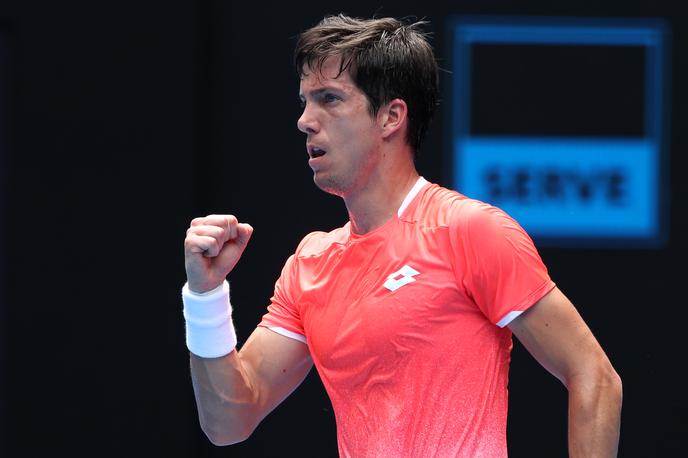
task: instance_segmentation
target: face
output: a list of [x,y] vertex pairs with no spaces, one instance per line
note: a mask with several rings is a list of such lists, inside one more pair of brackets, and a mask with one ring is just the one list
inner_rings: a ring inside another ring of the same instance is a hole
[[344,197],[364,188],[375,171],[380,159],[382,142],[381,131],[376,118],[370,115],[366,95],[354,84],[347,70],[338,76],[340,62],[340,58],[330,58],[325,61],[321,72],[313,71],[306,67],[300,83],[300,97],[304,106],[303,112],[297,123],[299,129],[307,135],[306,144],[309,157],[309,165],[314,173],[314,181],[318,187],[327,192]]

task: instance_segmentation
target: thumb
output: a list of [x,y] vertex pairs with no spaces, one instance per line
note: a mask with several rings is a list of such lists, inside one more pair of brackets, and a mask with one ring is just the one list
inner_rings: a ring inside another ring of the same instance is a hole
[[248,242],[254,230],[252,226],[248,224],[244,223],[239,223],[237,226],[237,236],[236,241],[237,243],[245,246]]

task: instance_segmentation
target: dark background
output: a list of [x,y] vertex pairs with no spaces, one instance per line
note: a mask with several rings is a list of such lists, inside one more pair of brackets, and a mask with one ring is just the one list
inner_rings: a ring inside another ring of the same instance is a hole
[[[61,456],[66,453],[106,456],[211,457],[336,456],[336,437],[332,410],[314,371],[294,394],[271,414],[246,443],[226,448],[212,447],[199,429],[190,382],[179,291],[184,281],[182,242],[188,221],[196,215],[231,212],[256,227],[252,242],[232,276],[235,323],[242,343],[264,312],[282,264],[306,232],[340,226],[347,217],[342,202],[315,189],[306,160],[303,135],[296,130],[298,82],[290,61],[296,34],[329,13],[428,18],[439,62],[446,63],[445,20],[452,14],[662,17],[672,26],[673,97],[670,109],[669,236],[665,245],[655,249],[540,249],[554,279],[576,304],[624,380],[624,402],[620,451],[622,457],[668,457],[682,455],[687,427],[684,378],[686,302],[683,292],[687,246],[685,206],[685,139],[686,17],[677,1],[423,1],[274,2],[185,1],[181,2],[3,0],[0,4],[0,29],[9,50],[9,65],[0,79],[4,87],[1,190],[0,368],[0,455],[6,457]],[[566,390],[543,369],[516,342],[511,369],[509,435],[511,457],[566,457]],[[441,108],[418,161],[419,171],[430,180],[447,185],[443,156],[445,107]],[[451,74],[443,73],[442,88],[446,91]]]

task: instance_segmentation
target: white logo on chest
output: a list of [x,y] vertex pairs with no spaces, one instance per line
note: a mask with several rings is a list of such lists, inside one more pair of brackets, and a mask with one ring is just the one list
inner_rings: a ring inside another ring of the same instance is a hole
[[403,286],[410,283],[415,281],[414,276],[419,275],[419,272],[407,265],[404,265],[401,269],[395,272],[388,276],[387,280],[385,281],[384,286],[391,291],[394,291]]

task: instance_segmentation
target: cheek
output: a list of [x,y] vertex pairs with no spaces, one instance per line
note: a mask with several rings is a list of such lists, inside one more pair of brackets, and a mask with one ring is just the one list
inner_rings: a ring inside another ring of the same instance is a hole
[[350,119],[346,120],[338,120],[331,123],[328,132],[329,139],[339,146],[342,156],[348,157],[350,161],[359,164],[367,163],[371,161],[378,144],[379,135],[373,122],[369,117],[360,115],[354,120]]

